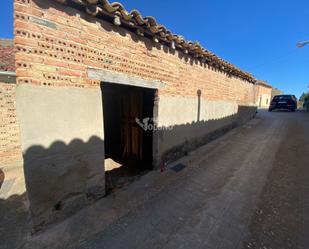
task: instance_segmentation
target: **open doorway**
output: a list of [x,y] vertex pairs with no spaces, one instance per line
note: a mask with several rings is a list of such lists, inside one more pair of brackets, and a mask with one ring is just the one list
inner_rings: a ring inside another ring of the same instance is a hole
[[105,159],[105,168],[107,192],[113,192],[122,187],[134,181],[142,175],[152,169],[153,155],[153,130],[149,129],[143,129],[138,122],[143,123],[143,119],[150,118],[147,123],[150,123],[153,117],[155,90],[146,88],[108,83],[103,82],[101,85],[103,101],[104,127]]

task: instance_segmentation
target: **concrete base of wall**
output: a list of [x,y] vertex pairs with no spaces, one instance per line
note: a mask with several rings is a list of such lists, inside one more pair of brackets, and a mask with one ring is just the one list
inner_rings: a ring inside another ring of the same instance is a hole
[[[176,160],[187,155],[191,151],[223,135],[227,132],[236,127],[247,122],[251,119],[255,117],[256,111],[256,107],[240,107],[240,109],[246,109],[239,113],[221,120],[216,120],[203,122],[199,122],[189,125],[185,125],[175,126],[172,131],[160,131],[158,135],[159,137],[159,153],[158,158],[159,165],[165,162],[171,162]],[[176,145],[171,145],[171,143],[179,143]],[[169,146],[169,149],[163,149]]]
[[157,145],[156,166],[158,166],[164,162],[170,162],[184,156],[190,151],[211,141],[237,126],[246,122],[255,116],[257,110],[255,106],[239,106],[235,103],[231,102],[217,101],[207,101],[190,98],[167,97],[160,97],[159,108],[159,121],[158,123],[161,128],[161,130],[156,131],[155,136],[157,136]]
[[94,200],[105,195],[104,154],[103,123],[102,100],[100,89],[52,88],[41,87],[28,85],[18,85],[17,90],[17,113],[20,124],[26,186],[34,232],[42,229],[51,223],[59,221],[71,215]]

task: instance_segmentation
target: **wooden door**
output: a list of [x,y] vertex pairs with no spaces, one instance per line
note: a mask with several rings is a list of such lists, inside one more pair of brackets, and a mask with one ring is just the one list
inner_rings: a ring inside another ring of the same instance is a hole
[[138,90],[139,89],[134,89],[134,90],[126,92],[122,97],[121,105],[122,107],[121,119],[122,123],[121,128],[122,126],[122,133],[123,153],[123,157],[127,159],[131,159],[142,160],[143,154],[143,131],[136,122],[136,118],[142,120],[143,108],[143,96],[142,91]]

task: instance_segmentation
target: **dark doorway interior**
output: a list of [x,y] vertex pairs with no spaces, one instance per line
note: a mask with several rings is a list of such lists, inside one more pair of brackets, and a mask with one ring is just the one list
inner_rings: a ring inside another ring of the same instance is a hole
[[[107,191],[112,192],[135,180],[147,172],[152,169],[152,152],[153,130],[145,130],[136,122],[136,118],[142,123],[144,118],[153,118],[153,114],[155,90],[146,88],[107,83],[103,82],[101,85],[103,100],[105,153],[105,163]],[[148,122],[151,123],[150,119]]]

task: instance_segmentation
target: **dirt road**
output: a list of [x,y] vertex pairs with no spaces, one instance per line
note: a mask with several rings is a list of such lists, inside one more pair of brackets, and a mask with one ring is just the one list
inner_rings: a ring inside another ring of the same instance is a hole
[[256,211],[250,226],[250,236],[244,245],[244,248],[277,248],[292,249],[309,248],[309,128],[308,113],[297,113],[293,116],[288,113],[273,113],[273,117],[283,120],[283,129],[286,131],[278,148],[274,151],[275,155],[274,163],[270,172],[267,177],[267,181],[263,188]]

